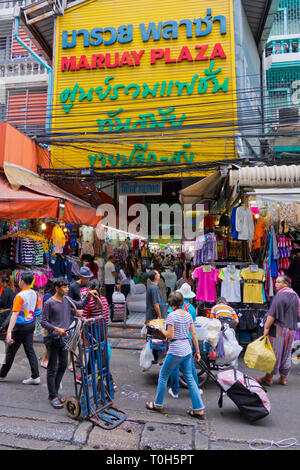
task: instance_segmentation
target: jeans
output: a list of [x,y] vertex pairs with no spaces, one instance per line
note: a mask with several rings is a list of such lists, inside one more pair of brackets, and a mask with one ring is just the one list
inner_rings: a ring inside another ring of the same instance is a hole
[[49,397],[49,401],[57,397],[61,381],[67,368],[68,362],[68,350],[64,350],[62,346],[60,347],[56,346],[51,338],[46,338],[45,342],[48,352],[47,382]]
[[2,367],[0,373],[0,377],[6,377],[13,363],[16,354],[22,343],[30,365],[31,371],[31,376],[34,380],[39,377],[39,373],[38,362],[33,346],[33,336],[35,328],[35,322],[30,322],[32,323],[21,325],[15,325],[15,326],[12,332],[12,338],[14,341],[14,343],[8,346],[6,354],[5,363]]
[[[179,382],[179,374],[180,366],[179,366],[171,373],[170,380],[170,384],[172,391],[175,395],[178,395],[180,387]],[[191,362],[192,372],[194,379],[197,385],[198,386],[199,386],[198,381],[198,377],[197,372],[193,358],[191,358]]]
[[193,408],[193,410],[198,411],[204,409],[204,405],[202,401],[199,389],[194,379],[192,372],[191,359],[192,361],[192,354],[185,356],[176,356],[172,354],[168,353],[166,357],[163,365],[160,372],[157,391],[154,404],[157,406],[162,406],[164,397],[166,390],[169,377],[176,368],[180,367],[183,373],[188,386]]

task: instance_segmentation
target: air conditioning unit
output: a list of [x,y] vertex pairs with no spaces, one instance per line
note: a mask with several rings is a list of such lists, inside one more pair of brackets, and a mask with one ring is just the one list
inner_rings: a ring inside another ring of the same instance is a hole
[[287,108],[282,108],[278,109],[278,117],[279,125],[286,125],[295,124],[299,123],[299,108],[297,107],[291,107]]

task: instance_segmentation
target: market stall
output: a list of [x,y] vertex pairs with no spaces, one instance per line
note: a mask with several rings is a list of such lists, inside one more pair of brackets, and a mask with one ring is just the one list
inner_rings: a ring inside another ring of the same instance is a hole
[[[287,274],[292,280],[293,288],[300,294],[300,272],[295,267],[300,258],[297,253],[300,249],[300,206],[299,202],[300,186],[300,166],[286,167],[260,167],[235,169],[222,176],[219,171],[181,192],[180,200],[184,204],[190,202],[193,195],[193,204],[209,202],[209,212],[204,218],[203,229],[194,241],[193,274],[197,290],[196,298],[200,314],[208,316],[218,296],[224,297],[236,311],[239,317],[239,338],[241,343],[247,343],[257,334],[260,319],[266,312],[275,293],[275,279],[280,274]],[[224,199],[220,206],[220,193]]]

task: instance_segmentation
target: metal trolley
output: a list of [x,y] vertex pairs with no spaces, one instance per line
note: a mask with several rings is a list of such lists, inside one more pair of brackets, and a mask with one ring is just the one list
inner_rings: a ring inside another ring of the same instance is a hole
[[[70,329],[70,337],[65,346],[71,353],[74,374],[75,396],[66,397],[65,409],[68,416],[72,419],[77,419],[80,415],[84,418],[105,429],[113,429],[122,423],[128,417],[125,413],[113,406],[114,391],[112,378],[110,373],[108,356],[107,329],[104,317],[98,317],[94,319],[83,320],[75,317],[75,326]],[[76,362],[80,364],[81,384],[77,383],[76,372]]]

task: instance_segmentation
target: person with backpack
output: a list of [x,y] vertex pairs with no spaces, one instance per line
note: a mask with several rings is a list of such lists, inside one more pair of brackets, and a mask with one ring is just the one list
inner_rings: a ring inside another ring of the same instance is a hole
[[[175,292],[179,292],[183,295],[184,301],[182,307],[182,309],[189,313],[192,317],[194,322],[196,321],[196,312],[195,308],[190,301],[195,297],[196,294],[192,292],[191,287],[188,283],[184,283],[179,290]],[[169,395],[174,398],[178,398],[179,391],[180,387],[179,380],[179,375],[180,367],[178,366],[172,373],[170,377],[170,387],[168,390]],[[192,373],[197,385],[198,385],[198,377],[197,372],[194,361],[192,358]],[[172,309],[168,309],[168,313],[172,312]],[[189,333],[189,340],[193,339]],[[200,388],[200,392],[202,395],[202,391]]]
[[33,346],[33,337],[35,329],[35,316],[41,314],[40,302],[37,294],[32,288],[35,279],[32,271],[25,271],[20,274],[19,287],[21,290],[15,297],[12,309],[12,313],[6,335],[6,341],[8,345],[5,361],[0,371],[0,381],[5,381],[6,377],[12,366],[16,354],[22,343],[29,362],[31,370],[31,377],[21,382],[26,385],[36,385],[40,384],[40,378],[38,362]]

